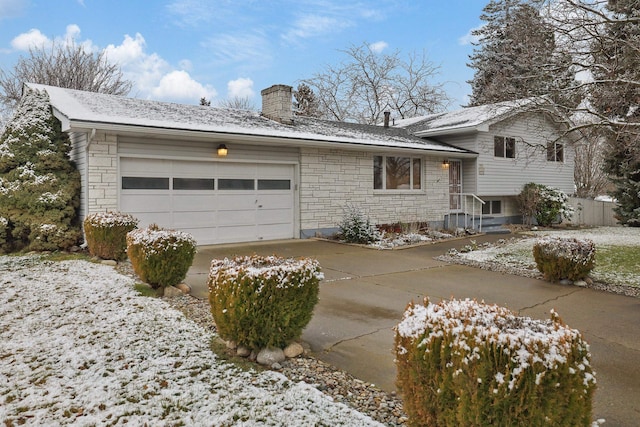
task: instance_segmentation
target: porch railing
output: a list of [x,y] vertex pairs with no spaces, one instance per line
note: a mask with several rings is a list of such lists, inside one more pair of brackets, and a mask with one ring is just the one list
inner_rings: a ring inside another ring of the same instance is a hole
[[487,203],[474,194],[470,193],[450,193],[451,211],[449,217],[451,223],[451,218],[455,216],[455,223],[457,228],[460,224],[458,216],[462,215],[464,219],[464,229],[468,228],[470,221],[472,229],[476,229],[476,218],[478,221],[478,231],[482,233],[482,218],[483,220],[482,206]]

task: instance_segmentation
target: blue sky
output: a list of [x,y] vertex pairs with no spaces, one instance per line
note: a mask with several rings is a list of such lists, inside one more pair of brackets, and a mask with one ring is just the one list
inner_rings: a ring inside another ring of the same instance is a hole
[[480,25],[480,12],[489,0],[355,0],[163,0],[147,1],[125,0],[0,0],[0,69],[10,72],[20,55],[28,54],[29,47],[56,40],[73,40],[95,50],[106,49],[110,60],[117,62],[134,85],[130,96],[196,104],[202,95],[213,101],[235,96],[248,97],[259,107],[261,90],[274,84],[288,84],[295,87],[299,81],[345,59],[340,51],[365,42],[389,52],[399,49],[403,54],[426,51],[428,59],[441,67],[434,83],[444,83],[446,91],[452,99],[451,110],[465,103],[471,89],[466,82],[474,73],[466,65],[473,48],[469,43],[469,32]]

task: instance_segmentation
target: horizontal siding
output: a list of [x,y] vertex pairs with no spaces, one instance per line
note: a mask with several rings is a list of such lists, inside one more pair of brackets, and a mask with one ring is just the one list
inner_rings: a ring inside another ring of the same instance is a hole
[[88,135],[84,132],[71,132],[69,136],[71,143],[70,159],[75,163],[76,167],[80,173],[81,179],[81,199],[79,211],[79,216],[82,221],[86,215],[87,197],[87,145]]
[[297,148],[258,146],[225,142],[159,140],[155,139],[130,138],[118,137],[118,155],[149,156],[161,158],[173,158],[196,159],[203,160],[207,159],[220,160],[215,152],[220,143],[224,143],[228,149],[228,154],[223,160],[228,161],[237,160],[275,162],[299,162],[299,152]]
[[[519,115],[510,119],[491,126],[488,132],[482,132],[478,134],[478,144],[480,155],[478,159],[478,184],[477,193],[486,196],[509,196],[519,194],[525,184],[531,182],[542,184],[559,189],[569,194],[574,193],[574,157],[573,148],[565,142],[564,156],[565,162],[550,162],[546,160],[546,143],[555,139],[558,135],[549,121],[538,115]],[[496,135],[516,138],[516,159],[494,158],[494,139]]]
[[[461,159],[462,163],[462,175],[463,193],[477,193],[477,163],[475,158],[467,158]],[[476,133],[471,133],[469,134],[438,137],[438,140],[457,147],[472,151],[477,152],[477,148]],[[455,155],[450,158],[455,160]]]

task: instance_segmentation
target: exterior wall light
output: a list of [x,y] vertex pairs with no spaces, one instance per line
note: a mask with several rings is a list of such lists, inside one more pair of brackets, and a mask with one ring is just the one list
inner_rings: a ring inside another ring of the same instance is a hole
[[445,159],[446,160],[443,160],[442,164],[442,168],[444,169],[448,169],[449,167],[449,161]]
[[217,155],[220,157],[226,157],[228,153],[228,150],[225,144],[220,144],[217,148]]

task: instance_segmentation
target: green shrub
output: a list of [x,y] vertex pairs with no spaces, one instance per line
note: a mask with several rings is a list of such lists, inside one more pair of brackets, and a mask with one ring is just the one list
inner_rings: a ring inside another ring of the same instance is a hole
[[343,218],[339,225],[341,238],[342,237],[346,242],[351,243],[366,244],[374,241],[379,240],[379,231],[371,223],[367,215],[359,208],[353,205],[349,204],[343,208]]
[[225,339],[234,341],[240,345],[256,350],[268,347],[282,347],[300,336],[303,329],[311,319],[313,310],[318,300],[319,282],[323,277],[318,262],[310,259],[286,259],[274,256],[264,257],[255,255],[221,260],[213,260],[208,278],[209,296],[212,314],[220,336]]
[[9,251],[11,247],[11,243],[7,240],[10,234],[9,223],[8,219],[4,218],[5,217],[0,216],[0,254],[4,253]]
[[517,198],[518,204],[525,220],[530,226],[531,218],[535,218],[538,225],[543,226],[549,226],[558,221],[571,218],[573,214],[573,209],[569,204],[567,195],[563,192],[557,189],[551,188],[541,184],[531,183],[527,183]]
[[13,117],[8,123],[0,135],[0,216],[8,221],[0,235],[0,248],[4,251],[19,251],[66,250],[79,243],[81,238],[80,221],[77,214],[80,202],[80,175],[69,156],[71,145],[68,136],[61,131],[61,123],[53,116],[47,92],[26,89]]
[[84,221],[84,228],[86,240],[90,254],[105,259],[122,260],[126,258],[126,252],[127,246],[126,237],[127,233],[135,229],[139,221],[131,215],[118,212],[104,212],[88,215]]
[[196,251],[196,242],[190,234],[179,231],[163,229],[152,223],[147,229],[138,229],[131,231],[127,234],[127,254],[137,275],[145,282],[155,288],[179,284],[185,277],[193,261]]
[[593,269],[595,265],[595,259],[596,249],[593,241],[586,239],[565,238],[553,237],[545,237],[536,241],[533,247],[533,255],[538,269],[544,276],[546,280],[555,281],[563,279],[568,279],[574,281],[584,279]]
[[554,311],[549,321],[540,321],[516,316],[506,308],[465,300],[453,300],[431,305],[427,298],[424,305],[409,305],[400,324],[396,327],[395,348],[398,377],[397,385],[404,399],[404,408],[409,417],[409,426],[540,426],[544,425],[587,426],[591,420],[595,377],[590,365],[589,347],[578,331],[565,326]]

